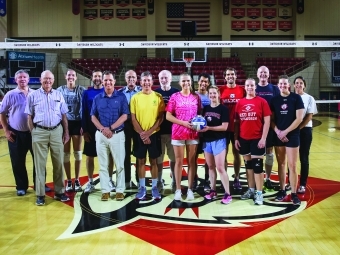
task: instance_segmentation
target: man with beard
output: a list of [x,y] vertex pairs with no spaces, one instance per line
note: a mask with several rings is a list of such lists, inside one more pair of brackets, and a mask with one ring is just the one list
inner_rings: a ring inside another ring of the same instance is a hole
[[[241,190],[242,188],[239,179],[240,168],[241,164],[241,160],[239,152],[235,147],[234,126],[234,121],[235,109],[237,102],[241,99],[245,97],[245,90],[240,86],[236,84],[236,71],[234,68],[228,67],[224,73],[226,84],[221,95],[221,103],[227,107],[229,111],[229,115],[230,119],[227,131],[226,130],[227,140],[227,147],[231,141],[232,145],[232,150],[234,158],[233,164],[234,166],[234,174],[235,172],[233,188],[237,190]],[[227,163],[226,166],[227,168]]]
[[[125,175],[125,185],[126,189],[134,188],[137,186],[132,182],[131,177],[131,155],[133,132],[133,126],[132,124],[130,115],[129,114],[127,121],[126,120],[124,124],[125,142],[125,159],[124,163]],[[142,90],[141,86],[137,86],[136,84],[137,80],[137,75],[135,71],[131,70],[130,70],[125,73],[125,78],[127,85],[119,90],[121,92],[126,96],[129,106],[130,106],[131,99],[134,95]],[[137,160],[136,165],[136,180],[138,183],[138,173],[137,169],[138,169]]]
[[[271,99],[275,96],[279,95],[280,91],[277,86],[269,83],[268,80],[270,75],[269,70],[266,66],[259,67],[257,72],[257,76],[259,80],[258,86],[256,86],[256,95],[261,97],[265,99],[270,106]],[[274,160],[273,149],[274,137],[275,133],[271,127],[269,130],[266,141],[266,154],[265,165],[266,179],[264,183],[265,189],[269,190],[273,189],[270,179],[272,169]]]
[[[94,191],[95,187],[93,182],[94,164],[94,157],[97,157],[96,145],[95,138],[95,134],[97,129],[91,120],[91,114],[90,116],[93,100],[97,94],[103,93],[104,89],[102,83],[102,71],[98,69],[94,69],[92,73],[92,79],[93,87],[88,89],[89,90],[84,91],[82,102],[82,127],[84,139],[84,147],[83,154],[87,155],[86,162],[86,167],[89,181],[84,191],[86,193],[90,193]],[[109,166],[109,174],[110,180],[109,184],[111,189],[111,191],[115,191],[115,186],[112,180],[113,166],[113,161],[111,157],[109,157],[110,161]]]

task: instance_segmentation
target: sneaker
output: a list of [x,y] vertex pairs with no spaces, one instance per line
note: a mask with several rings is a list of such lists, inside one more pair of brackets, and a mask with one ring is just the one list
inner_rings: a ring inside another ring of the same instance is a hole
[[55,199],[62,202],[66,202],[70,200],[70,198],[64,194],[65,193],[59,194],[55,193],[54,198]]
[[306,190],[305,186],[300,186],[297,191],[298,194],[304,194]]
[[158,187],[153,187],[151,191],[152,195],[152,198],[156,200],[157,200],[161,199],[161,195],[159,193]]
[[174,193],[175,193],[176,189],[176,183],[173,182],[171,185],[171,192]]
[[92,193],[95,189],[95,187],[93,183],[92,182],[88,182],[88,183],[84,191],[84,193]]
[[160,193],[164,188],[164,181],[162,178],[162,181],[157,181],[157,188]]
[[216,198],[217,194],[216,191],[215,191],[211,189],[209,194],[205,195],[204,197],[209,200],[211,200],[215,198]]
[[228,204],[232,202],[232,197],[227,193],[225,193],[223,199],[221,201],[222,204]]
[[187,192],[187,196],[186,200],[194,200],[195,199],[194,196],[193,191],[190,189],[188,189]]
[[125,197],[123,193],[121,193],[117,192],[116,195],[116,197],[115,197],[117,201],[122,201]]
[[234,189],[242,190],[242,187],[240,183],[239,179],[236,179],[235,177],[233,185]]
[[276,196],[275,201],[283,201],[285,199],[286,195],[286,191],[282,190],[278,191],[278,192]]
[[291,186],[290,183],[287,183],[285,187],[286,192],[287,191],[290,191],[291,190]]
[[240,198],[241,200],[254,199],[254,192],[252,192],[249,188],[244,194],[240,196]]
[[81,184],[80,183],[78,179],[77,178],[74,182],[74,191],[77,192],[81,192],[82,190]]
[[26,190],[17,190],[17,196],[22,196],[26,195]]
[[144,187],[140,187],[138,190],[138,192],[135,197],[135,199],[139,200],[143,200],[146,196],[146,188]]
[[174,200],[179,201],[183,198],[181,197],[182,195],[181,190],[179,189],[175,191],[175,193]]
[[262,192],[261,194],[256,192],[255,195],[254,200],[254,204],[257,205],[263,205],[263,196]]
[[36,203],[37,206],[41,206],[45,204],[45,196],[37,196]]
[[298,196],[296,195],[292,195],[291,198],[292,203],[293,201],[293,205],[300,205],[301,203],[301,202]]
[[117,189],[116,188],[115,184],[113,180],[110,180],[109,183],[110,191],[113,192]]
[[65,190],[67,192],[73,192],[73,188],[72,181],[67,181],[67,184]]
[[205,180],[204,183],[204,192],[209,193],[211,191],[210,182],[209,180]]
[[273,188],[272,184],[270,180],[271,179],[266,179],[264,183],[264,187],[268,190],[272,190]]
[[107,193],[102,193],[101,200],[102,201],[108,201],[110,198],[110,193],[109,192]]

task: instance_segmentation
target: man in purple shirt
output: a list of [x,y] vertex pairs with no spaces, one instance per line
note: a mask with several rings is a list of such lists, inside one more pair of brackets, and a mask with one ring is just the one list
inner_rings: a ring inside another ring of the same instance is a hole
[[32,135],[32,144],[34,155],[34,162],[36,169],[36,194],[37,196],[36,205],[40,206],[45,204],[45,191],[44,187],[47,157],[50,148],[53,168],[53,177],[55,193],[54,199],[64,202],[71,200],[64,194],[65,190],[63,172],[63,156],[64,144],[69,140],[68,125],[66,114],[69,111],[62,94],[52,88],[54,81],[54,76],[52,72],[48,70],[42,72],[40,80],[42,86],[28,96],[25,111],[28,115],[28,125]]

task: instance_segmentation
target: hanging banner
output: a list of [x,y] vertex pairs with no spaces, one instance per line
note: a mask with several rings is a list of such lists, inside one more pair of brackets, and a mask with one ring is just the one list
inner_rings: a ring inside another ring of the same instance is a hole
[[6,16],[7,13],[6,0],[0,0],[0,16],[2,17]]
[[230,14],[229,13],[229,6],[230,8],[229,4],[229,0],[223,0],[223,8],[222,6],[223,10],[223,14],[226,15]]
[[85,9],[84,12],[84,18],[89,20],[93,20],[97,18],[98,16],[98,10],[96,9]]
[[100,18],[105,20],[109,20],[113,18],[114,16],[113,9],[100,9]]
[[72,13],[75,15],[79,15],[80,13],[80,0],[72,0]]
[[98,0],[84,0],[84,6],[87,7],[92,8],[98,6]]
[[275,21],[262,21],[262,26],[263,30],[265,30],[269,32],[273,31],[277,29],[277,22]]
[[132,8],[132,18],[139,19],[145,18],[146,16],[146,9],[144,8]]
[[146,4],[146,0],[132,0],[132,5],[139,7],[145,5]]
[[239,19],[245,17],[245,10],[247,9],[243,8],[231,8],[231,13],[232,17]]
[[262,17],[266,18],[267,19],[272,19],[277,17],[277,9],[275,8],[263,8],[262,11]]
[[298,14],[302,14],[304,11],[304,0],[297,0],[297,12]]
[[251,18],[252,19],[256,19],[260,17],[261,15],[261,9],[259,8],[247,8],[247,17]]
[[262,4],[269,7],[272,6],[276,5],[277,4],[277,0],[262,0]]
[[112,6],[114,4],[114,0],[100,0],[100,6],[107,7],[105,8]]
[[116,16],[119,20],[120,19],[124,20],[130,18],[130,9],[116,9]]
[[285,7],[292,5],[292,0],[278,0],[278,4]]
[[285,32],[292,30],[293,26],[293,25],[292,21],[279,21],[278,24],[278,29]]
[[261,4],[261,0],[247,0],[247,4],[251,6],[257,6]]
[[231,0],[231,4],[237,6],[241,6],[246,4],[246,0]]
[[148,0],[148,14],[150,15],[154,13],[154,0]]
[[255,32],[261,29],[261,22],[259,21],[247,21],[247,30],[249,30],[253,32]]
[[245,30],[246,27],[245,22],[246,21],[239,21],[233,20],[231,23],[231,29],[235,31],[239,32],[243,30]]
[[116,0],[116,4],[121,7],[124,7],[129,5],[130,4],[130,0]]
[[286,8],[279,8],[279,15],[278,15],[280,18],[287,19],[292,17],[292,8],[288,8],[290,7]]

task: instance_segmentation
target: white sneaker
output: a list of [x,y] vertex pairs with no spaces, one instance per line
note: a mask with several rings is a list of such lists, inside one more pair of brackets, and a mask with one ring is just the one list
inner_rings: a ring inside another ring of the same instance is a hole
[[95,185],[94,187],[93,183],[89,182],[88,183],[84,191],[84,193],[90,193],[94,191],[95,189]]
[[174,200],[179,201],[180,201],[182,197],[180,196],[182,196],[181,191],[179,188],[178,190],[176,190],[174,198]]
[[263,195],[262,193],[260,194],[256,192],[255,195],[254,200],[254,204],[257,205],[263,205]]
[[73,190],[73,188],[72,181],[67,181],[67,184],[65,190],[67,192],[72,192]]
[[190,189],[189,188],[187,192],[187,196],[186,200],[194,200],[195,199],[194,196],[193,191]]
[[113,192],[115,192],[116,188],[115,184],[111,179],[109,182],[110,191]]

